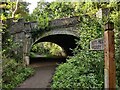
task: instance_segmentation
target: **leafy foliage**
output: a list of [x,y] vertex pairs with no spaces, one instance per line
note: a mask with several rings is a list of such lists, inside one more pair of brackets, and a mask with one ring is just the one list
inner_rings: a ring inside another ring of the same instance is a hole
[[[7,18],[11,18],[12,16],[12,14],[15,9],[16,2],[6,1],[8,2],[1,2],[0,5],[4,5],[4,6],[1,10],[0,17],[1,15],[0,19],[2,20],[6,20]],[[30,3],[24,2],[19,2],[18,4],[18,8],[16,12],[15,13],[15,19],[24,18],[22,17],[26,18],[25,17],[27,18],[28,14],[29,11],[27,7],[29,4]]]
[[[16,58],[20,60],[21,59],[20,55],[16,55],[15,53],[17,52],[13,52],[19,47],[21,46],[17,43],[13,41],[13,36],[12,36],[7,28],[10,26],[5,24],[4,27],[3,31],[2,34],[3,32],[2,37],[2,47],[3,53],[2,51],[3,55],[3,56],[11,58],[15,58],[16,60]],[[1,0],[0,4],[2,7],[2,5],[5,7],[1,8],[0,16],[1,16],[0,18],[3,22],[7,19],[12,17],[12,14],[15,9],[16,2],[9,2],[11,1],[3,2]],[[30,4],[26,2],[18,2],[18,9],[16,10],[14,19],[18,19],[21,18],[25,17],[24,18],[28,16],[29,13],[27,12],[29,12],[27,6]]]
[[[1,63],[2,61],[2,70],[3,68],[2,75],[2,80],[0,80],[0,81],[2,85],[2,89],[8,90],[12,90],[14,88],[22,82],[27,78],[33,74],[34,70],[31,68],[23,66],[23,63],[20,62],[22,62],[21,57],[18,56],[20,55],[16,55],[14,51],[11,50],[14,50],[19,47],[21,46],[17,43],[13,41],[13,38],[11,34],[10,36],[9,30],[6,29],[7,25],[3,25],[5,26],[2,32],[3,33],[2,36],[2,55],[3,55],[2,59]],[[4,4],[4,6],[1,10],[0,15],[0,17],[1,15],[0,20],[6,21],[5,20],[12,17],[12,14],[15,9],[16,2],[12,2],[6,1],[8,2],[0,2],[0,5]],[[18,4],[18,8],[16,12],[15,13],[15,18],[13,19],[17,19],[25,17],[28,15],[28,9],[27,7],[28,3],[24,2],[19,2]]]
[[[72,88],[99,88],[103,89],[104,87],[104,81],[103,83],[104,75],[103,73],[104,69],[104,56],[102,51],[90,51],[89,48],[89,42],[97,38],[103,37],[103,28],[102,28],[108,19],[109,19],[114,22],[115,26],[115,37],[116,45],[115,43],[116,52],[116,56],[115,61],[116,59],[116,64],[117,80],[116,78],[117,83],[116,87],[120,87],[119,83],[120,79],[119,80],[120,75],[119,72],[120,64],[119,59],[120,61],[120,51],[119,46],[120,46],[119,42],[120,36],[119,20],[119,15],[120,13],[118,9],[119,4],[114,2],[110,2],[112,3],[89,3],[90,7],[88,8],[94,8],[94,10],[97,10],[98,7],[102,7],[103,8],[108,7],[113,8],[109,16],[110,18],[103,17],[103,20],[98,20],[100,19],[95,18],[93,13],[90,12],[93,11],[87,8],[88,3],[83,3],[85,4],[81,7],[88,15],[87,17],[83,17],[82,15],[83,20],[80,24],[80,30],[79,28],[80,34],[80,40],[78,41],[77,42],[78,45],[75,50],[72,51],[75,53],[74,56],[68,59],[67,58],[67,63],[65,63],[59,66],[56,70],[56,72],[53,78],[52,88],[54,89],[67,88],[71,89]],[[78,48],[81,46],[82,48],[82,50]]]
[[[43,30],[47,30],[48,24],[49,21],[54,19],[67,17],[76,16],[81,16],[82,20],[80,24],[79,32],[80,36],[80,40],[76,42],[78,46],[73,50],[75,56],[68,58],[66,63],[60,65],[56,70],[56,72],[53,78],[52,88],[54,89],[67,88],[71,89],[72,88],[99,88],[103,89],[104,87],[103,82],[104,76],[103,72],[104,64],[103,55],[103,51],[90,51],[89,48],[89,42],[97,38],[103,37],[103,27],[107,20],[109,19],[114,22],[115,26],[115,43],[116,52],[115,56],[116,64],[117,86],[120,87],[120,48],[120,21],[120,13],[119,9],[120,3],[116,2],[112,2],[108,3],[104,2],[99,3],[91,2],[73,2],[75,3],[67,2],[54,2],[50,3],[46,2],[39,2],[37,7],[32,14],[28,17],[27,18],[28,21],[33,20],[35,20],[39,22],[39,27]],[[14,59],[13,61],[14,65],[10,63],[11,69],[7,68],[5,69],[3,74],[4,80],[3,82],[7,83],[7,86],[5,83],[4,88],[10,87],[14,87],[12,81],[17,81],[17,83],[22,81],[22,76],[27,77],[26,72],[28,71],[27,70],[20,67],[18,63],[14,63]],[[111,8],[111,12],[109,16],[110,18],[105,17],[101,20],[94,17],[99,8],[105,8],[107,7]],[[12,13],[6,14],[7,12],[1,14],[1,15],[4,20],[7,14],[8,17]],[[17,71],[14,69],[19,66],[20,72],[24,72],[24,73],[17,75],[19,71]],[[14,79],[10,76],[14,74],[19,76],[16,76]],[[11,4],[9,4],[10,8],[9,10],[12,10]],[[35,46],[36,50],[38,50],[39,53],[39,51],[37,46]],[[15,14],[21,17],[19,13]],[[17,74],[16,74],[11,71],[15,71]],[[12,42],[10,41],[8,37],[8,42]],[[10,78],[5,79],[6,76]],[[9,87],[8,82],[10,82],[10,86]],[[16,4],[14,2],[12,6]],[[82,46],[82,49],[78,48]],[[35,34],[39,32],[34,33]]]
[[22,64],[16,62],[16,60],[12,59],[6,59],[6,57],[3,61],[3,65],[2,80],[2,88],[6,90],[11,90],[21,83],[30,76],[33,75],[34,71],[32,68],[23,66]]
[[[55,74],[53,78],[53,82],[52,87],[53,89],[62,88],[95,88],[103,88],[103,66],[104,68],[103,62],[104,62],[103,58],[103,53],[101,50],[100,52],[94,51],[90,51],[89,48],[89,42],[94,39],[96,38],[100,38],[101,37],[103,33],[101,33],[103,29],[101,28],[99,24],[95,19],[87,18],[83,18],[83,20],[81,24],[79,25],[81,26],[79,30],[80,32],[80,41],[77,42],[78,45],[82,46],[82,51],[81,49],[77,47],[75,51],[74,50],[75,55],[69,59],[68,58],[67,63],[60,65],[57,69]],[[89,23],[90,20],[93,23]]]
[[[36,44],[32,46],[32,48],[31,52],[33,52],[40,55],[47,56],[66,56],[65,53],[61,47],[54,43],[48,42],[42,42],[37,44]],[[35,56],[34,54],[33,56]]]
[[10,36],[9,31],[8,33],[6,29],[4,34],[3,32],[2,38],[3,42],[2,43],[3,47],[2,45],[2,52],[3,56],[5,56],[7,58],[11,58],[18,59],[18,61],[22,58],[18,55],[16,55],[14,51],[21,46],[17,43],[15,42],[14,42],[12,37]]

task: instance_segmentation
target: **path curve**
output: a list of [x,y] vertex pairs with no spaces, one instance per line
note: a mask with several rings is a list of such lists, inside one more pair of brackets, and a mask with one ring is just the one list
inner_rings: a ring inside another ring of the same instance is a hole
[[55,69],[58,63],[56,62],[42,62],[40,63],[39,63],[35,64],[37,63],[30,65],[35,68],[36,72],[33,76],[29,78],[21,84],[19,86],[17,89],[22,88],[30,88],[28,89],[33,88],[39,88],[43,89],[50,88],[50,83],[52,79],[52,77],[55,71]]

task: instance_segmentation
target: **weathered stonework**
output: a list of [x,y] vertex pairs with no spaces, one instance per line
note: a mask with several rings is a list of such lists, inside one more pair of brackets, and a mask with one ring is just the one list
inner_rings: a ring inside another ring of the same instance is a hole
[[56,19],[50,22],[49,25],[52,27],[60,27],[58,28],[63,27],[74,26],[80,22],[80,21],[79,17],[75,16],[77,17],[66,18]]
[[28,46],[30,46],[32,42],[31,41],[31,37],[32,37],[30,32],[32,31],[30,30],[34,30],[35,26],[37,26],[37,22],[25,22],[24,19],[19,19],[18,21],[14,21],[11,17],[10,19],[6,20],[7,21],[3,23],[7,25],[7,30],[8,30],[10,34],[13,39],[14,43],[15,41],[16,46],[13,50],[15,54],[20,56],[22,60],[23,58],[24,60],[25,55],[28,55],[28,51],[25,50],[28,50]]
[[[55,36],[56,35],[66,35],[76,37],[80,36],[79,35],[77,32],[77,30],[78,30],[76,25],[80,23],[79,18],[80,17],[70,17],[72,18],[57,19],[50,22],[49,21],[50,29],[44,32],[40,33],[39,32],[39,37],[34,37],[33,39],[31,31],[32,33],[37,27],[37,24],[38,26],[37,22],[25,22],[24,19],[21,19],[16,22],[13,21],[13,19],[9,19],[5,22],[8,26],[8,28],[7,28],[9,32],[13,38],[13,41],[17,43],[19,47],[14,49],[15,52],[21,56],[24,60],[26,64],[29,64],[29,59],[28,61],[29,57],[28,59],[30,52],[29,54],[32,45],[40,39],[46,37],[53,35]],[[67,47],[68,46],[64,47],[67,48]],[[62,46],[64,46],[63,44]]]

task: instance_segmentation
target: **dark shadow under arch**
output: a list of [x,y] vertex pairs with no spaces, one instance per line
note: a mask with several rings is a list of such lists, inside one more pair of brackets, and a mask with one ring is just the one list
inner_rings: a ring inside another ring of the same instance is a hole
[[74,55],[72,53],[72,51],[71,49],[73,49],[77,46],[76,43],[76,39],[80,39],[76,36],[65,34],[56,34],[54,35],[49,35],[38,39],[33,45],[40,42],[51,42],[56,44],[63,48],[68,56]]

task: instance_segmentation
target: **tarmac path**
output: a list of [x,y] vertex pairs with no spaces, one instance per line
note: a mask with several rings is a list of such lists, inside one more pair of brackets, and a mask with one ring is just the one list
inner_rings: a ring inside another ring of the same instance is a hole
[[49,89],[50,90],[50,86],[52,79],[53,74],[54,76],[55,68],[58,67],[56,66],[60,64],[60,61],[55,60],[53,61],[48,60],[50,61],[45,61],[45,63],[43,59],[43,61],[39,62],[41,61],[38,62],[38,61],[31,64],[30,66],[34,67],[36,72],[35,73],[32,77],[29,78],[21,84],[19,86],[17,89],[22,89],[20,88],[24,89],[22,88],[26,89],[24,88],[28,89],[27,88],[31,90],[32,89],[33,90],[38,89],[36,90],[40,89],[38,90],[45,89],[43,90],[47,89],[48,90]]

